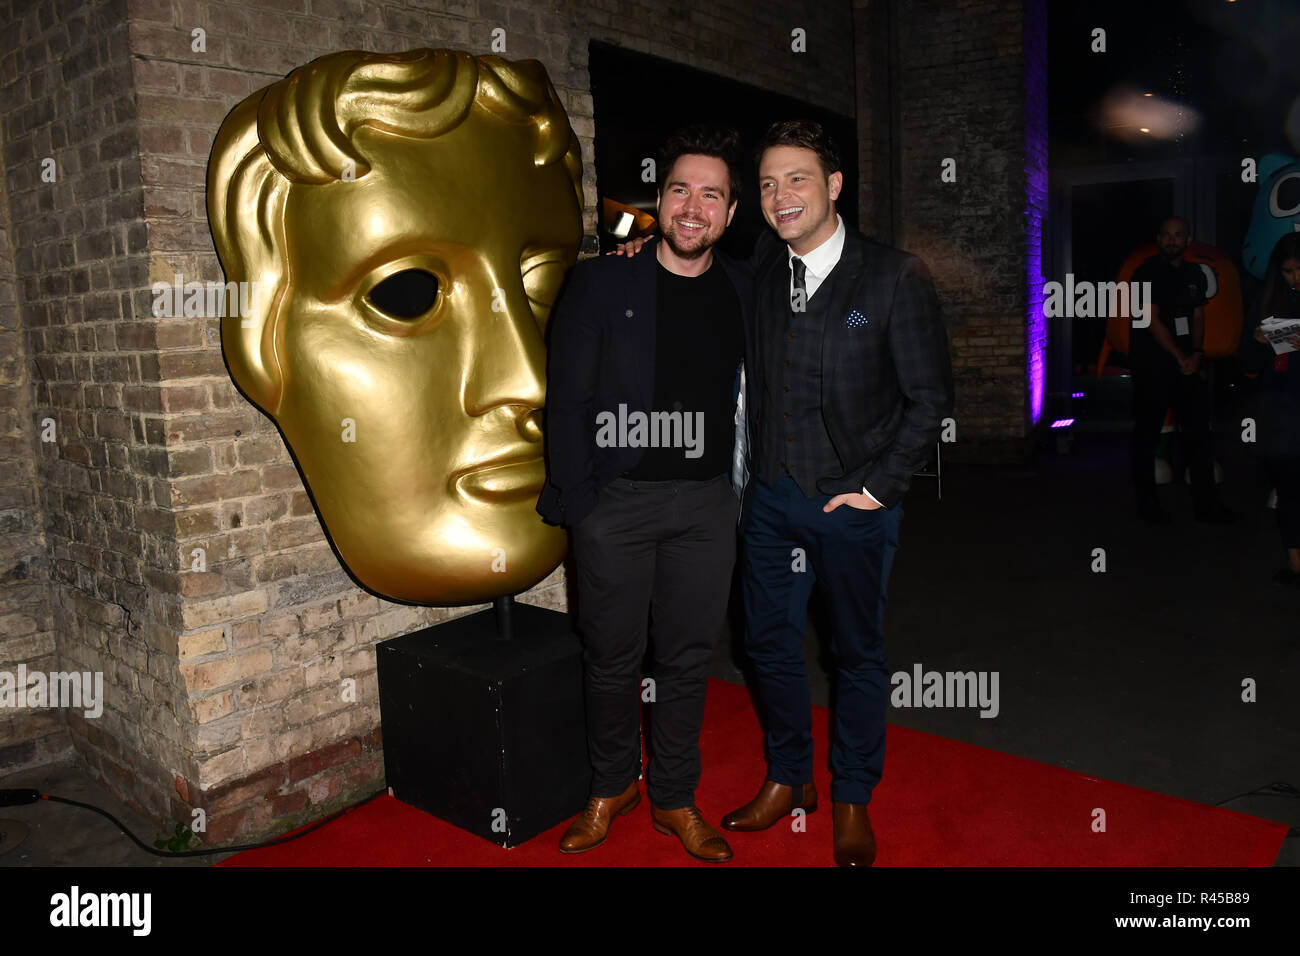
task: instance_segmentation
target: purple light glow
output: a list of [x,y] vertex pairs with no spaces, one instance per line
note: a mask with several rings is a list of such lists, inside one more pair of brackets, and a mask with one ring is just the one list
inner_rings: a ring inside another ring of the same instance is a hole
[[1060,419],[1055,421],[1049,426],[1051,429],[1066,428],[1074,424],[1075,420],[1074,418],[1068,418],[1066,419]]
[[1025,173],[1025,251],[1026,325],[1025,344],[1028,387],[1028,410],[1031,424],[1036,426],[1041,419],[1045,386],[1048,325],[1043,309],[1042,224],[1048,203],[1047,45],[1046,4],[1040,0],[1028,0],[1024,5]]
[[1079,391],[1081,392],[1073,392],[1071,397],[1077,399],[1084,398],[1086,393]]

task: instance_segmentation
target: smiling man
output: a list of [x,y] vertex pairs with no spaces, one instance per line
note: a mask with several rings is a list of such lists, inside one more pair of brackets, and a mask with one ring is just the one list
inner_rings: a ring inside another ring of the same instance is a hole
[[[674,134],[663,149],[658,209],[661,238],[653,243],[654,254],[631,259],[604,257],[579,263],[557,305],[549,355],[547,407],[547,482],[537,506],[544,519],[570,527],[577,567],[578,627],[584,646],[588,738],[593,774],[590,803],[563,836],[559,849],[570,854],[595,848],[605,840],[613,817],[629,813],[639,803],[641,701],[651,704],[648,784],[655,830],[677,836],[691,855],[714,863],[731,859],[727,840],[703,819],[693,801],[701,770],[698,740],[704,707],[707,665],[721,631],[735,557],[738,502],[731,478],[739,378],[752,300],[752,273],[714,249],[734,214],[739,184],[734,164],[735,133],[698,127]],[[641,669],[650,620],[654,683],[643,686]],[[653,422],[653,428],[607,428],[612,420]]]
[[831,616],[831,644],[837,667],[832,749],[834,858],[842,866],[871,866],[877,850],[867,807],[883,766],[888,679],[883,640],[886,589],[902,516],[901,502],[913,474],[928,461],[953,400],[948,343],[932,281],[917,257],[873,242],[845,225],[834,208],[843,182],[835,146],[818,123],[789,120],[770,127],[759,143],[760,200],[764,216],[783,243],[761,242],[755,256],[756,356],[747,367],[747,406],[754,478],[748,485],[742,522],[746,651],[753,664],[766,731],[767,777],[754,800],[723,818],[723,827],[737,831],[765,830],[797,809],[816,810],[810,697],[803,652],[807,607],[814,585],[821,591]]

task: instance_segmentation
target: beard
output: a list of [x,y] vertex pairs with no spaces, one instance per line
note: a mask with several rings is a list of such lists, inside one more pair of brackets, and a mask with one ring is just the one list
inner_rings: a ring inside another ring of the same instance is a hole
[[685,249],[680,246],[676,239],[675,229],[662,230],[662,236],[665,242],[676,256],[684,260],[693,260],[701,257],[716,244],[717,237],[710,237],[706,234],[702,236],[698,245],[692,248]]

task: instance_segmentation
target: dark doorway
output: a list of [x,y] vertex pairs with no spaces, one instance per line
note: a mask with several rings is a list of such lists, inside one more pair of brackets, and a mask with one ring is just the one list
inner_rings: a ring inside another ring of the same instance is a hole
[[[708,73],[599,42],[590,43],[589,67],[595,114],[595,162],[600,211],[605,198],[654,214],[657,183],[643,181],[644,160],[656,157],[661,144],[677,128],[699,122],[717,122],[735,127],[741,135],[743,188],[735,218],[719,245],[725,252],[747,258],[761,229],[766,228],[758,203],[753,147],[758,137],[773,121],[803,117],[820,121],[836,140],[843,167],[844,187],[836,207],[847,225],[857,226],[857,138],[855,121],[817,106]],[[602,253],[610,250],[620,240],[610,233],[602,220],[598,230]]]
[[[1070,192],[1071,249],[1073,254],[1072,269],[1075,281],[1109,282],[1116,279],[1122,265],[1135,249],[1152,241],[1163,218],[1178,211],[1175,201],[1175,179],[1168,177],[1076,185]],[[1079,370],[1095,363],[1106,332],[1106,322],[1095,318],[1074,318],[1072,322],[1073,366]],[[1116,356],[1116,364],[1126,364],[1127,356]]]

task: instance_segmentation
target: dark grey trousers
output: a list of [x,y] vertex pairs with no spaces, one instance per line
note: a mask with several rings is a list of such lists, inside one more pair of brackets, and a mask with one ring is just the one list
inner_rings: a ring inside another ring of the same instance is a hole
[[[589,753],[593,770],[592,797],[618,796],[641,775],[640,706],[644,695],[649,701],[651,718],[647,786],[652,801],[664,810],[692,806],[700,775],[699,734],[703,716],[708,664],[724,624],[736,551],[738,502],[726,474],[706,481],[675,480],[654,482],[617,479],[602,489],[595,509],[571,530],[578,573],[578,629],[584,645],[585,687]],[[648,632],[653,653],[651,674],[642,675]],[[649,676],[654,683],[643,688],[642,676]]]

